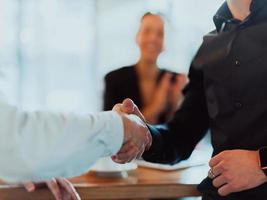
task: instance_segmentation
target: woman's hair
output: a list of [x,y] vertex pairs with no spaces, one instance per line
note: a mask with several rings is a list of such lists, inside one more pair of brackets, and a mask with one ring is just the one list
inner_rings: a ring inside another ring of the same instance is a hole
[[162,18],[163,22],[165,17],[164,18],[164,14],[160,13],[146,12],[141,18],[140,22],[142,22],[146,17],[151,16],[157,16],[161,18]]

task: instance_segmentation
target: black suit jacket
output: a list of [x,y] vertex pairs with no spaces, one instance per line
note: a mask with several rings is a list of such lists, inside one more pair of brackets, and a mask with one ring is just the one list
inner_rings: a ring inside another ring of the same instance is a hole
[[[267,35],[267,0],[254,0],[251,7],[252,12],[249,18],[241,23],[235,20],[231,20],[232,16],[226,4],[223,5],[214,18],[217,30],[205,36],[203,43],[198,52],[190,68],[189,76],[190,82],[185,91],[185,96],[184,101],[180,109],[176,113],[173,119],[164,127],[150,126],[153,139],[153,144],[150,150],[143,155],[144,159],[154,162],[167,163],[175,163],[183,159],[188,158],[199,140],[204,136],[208,129],[211,129],[212,143],[214,150],[213,156],[225,150],[238,149],[256,150],[267,145]],[[204,194],[212,199],[229,199],[234,200],[263,199],[267,199],[267,185],[265,184],[253,189],[238,193],[232,194],[226,197],[219,197],[217,193],[217,189],[212,186],[211,180],[207,178],[200,184],[199,188]]]
[[[136,71],[136,67],[137,66],[133,65],[131,66],[127,66],[116,70],[109,73],[105,76],[105,80],[104,103],[104,111],[111,110],[115,104],[120,103],[125,99],[127,98],[131,98],[140,109],[142,109],[144,105],[143,104],[139,85],[138,76]],[[166,112],[168,112],[168,110],[166,110],[166,111],[160,114],[159,122],[161,123],[165,123],[166,121]],[[161,68],[157,81],[157,83],[159,83],[162,77],[167,71],[168,70],[162,69]],[[168,71],[168,72],[172,73],[176,76],[176,73]]]

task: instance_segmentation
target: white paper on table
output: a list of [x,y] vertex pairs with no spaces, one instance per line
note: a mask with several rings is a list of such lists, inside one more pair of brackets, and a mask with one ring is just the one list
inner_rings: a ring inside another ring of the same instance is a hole
[[189,159],[185,160],[173,165],[165,164],[153,163],[142,160],[138,160],[134,161],[136,162],[138,166],[143,167],[157,169],[161,170],[170,171],[178,170],[187,168],[192,167],[198,166],[207,165],[210,158],[210,153],[205,152],[197,150],[195,150],[192,154]]

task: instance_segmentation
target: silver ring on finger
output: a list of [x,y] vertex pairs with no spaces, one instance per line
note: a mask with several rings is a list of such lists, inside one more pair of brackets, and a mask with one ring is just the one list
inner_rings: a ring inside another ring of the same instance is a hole
[[214,179],[216,177],[214,173],[213,174],[213,169],[211,168],[208,173],[208,177],[212,179]]

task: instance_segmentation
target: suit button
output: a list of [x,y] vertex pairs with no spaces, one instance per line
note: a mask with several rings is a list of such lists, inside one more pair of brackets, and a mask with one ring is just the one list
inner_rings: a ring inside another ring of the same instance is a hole
[[239,67],[241,65],[239,60],[236,60],[235,62],[235,66]]
[[243,106],[243,104],[239,102],[236,102],[234,105],[236,109],[241,109]]

